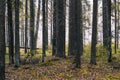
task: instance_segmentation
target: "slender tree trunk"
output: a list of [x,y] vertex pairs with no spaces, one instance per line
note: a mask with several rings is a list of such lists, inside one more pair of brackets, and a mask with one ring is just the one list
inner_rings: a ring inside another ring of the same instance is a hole
[[106,49],[108,45],[108,32],[107,19],[107,0],[103,0],[103,45]]
[[[20,46],[24,47],[25,41],[24,43],[25,39],[24,41],[25,34],[24,36],[25,32],[25,28],[24,23],[25,25],[24,20],[24,18],[22,16],[21,21],[22,19],[21,24],[21,28],[22,26],[21,30],[22,34],[21,32],[21,37],[22,45]],[[22,8],[21,13],[22,11],[21,15],[25,14],[24,13],[23,9],[24,10],[23,6],[22,5]],[[22,0],[23,1],[22,4],[24,4],[24,1]]]
[[45,40],[46,36],[45,33],[46,35],[46,27],[45,23],[46,25],[45,20],[45,16],[46,18],[45,13],[45,0],[42,0],[42,13],[43,19],[42,19],[43,31],[42,29],[43,33],[43,37],[42,40],[43,38],[42,45],[42,61],[43,63],[45,59],[43,58],[45,58],[46,50],[46,42],[45,44],[46,40],[45,42],[46,38]]
[[35,21],[34,17],[35,15],[34,11],[35,13],[34,6],[34,0],[30,0],[30,50],[31,58],[34,54],[34,49],[35,51],[34,46],[34,19]]
[[7,7],[8,11],[8,25],[9,39],[9,64],[14,64],[14,37],[13,30],[13,26],[12,13],[12,1],[11,0],[7,0],[8,6],[7,4],[8,8]]
[[25,53],[27,53],[28,41],[28,34],[27,36],[28,32],[28,0],[26,0],[25,5]]
[[0,38],[1,36],[0,41],[0,80],[5,80],[5,55],[6,51],[5,46],[5,6],[6,8],[5,4],[6,6],[5,2],[7,1],[3,0],[0,0]]
[[53,14],[52,16],[53,12],[53,0],[51,0],[51,34],[50,32],[51,38],[51,40],[50,43],[52,47],[53,34]]
[[92,39],[91,43],[92,41],[91,46],[91,58],[90,62],[91,64],[95,64],[96,66],[96,51],[97,37],[97,21],[98,7],[98,0],[93,0],[93,16],[92,20],[93,18],[92,23]]
[[45,35],[46,39],[45,37],[46,41],[45,39],[46,47],[47,50],[48,46],[48,0],[45,0],[45,24],[46,28],[44,29],[46,30],[45,33],[46,31]]
[[109,34],[109,37],[108,40],[109,38],[108,43],[108,62],[112,62],[112,53],[111,42],[112,38],[111,31],[111,0],[108,0],[107,4],[108,6],[108,17],[107,15],[108,19],[107,17],[108,21]]
[[[20,19],[20,35],[21,39],[20,37],[21,41],[20,40],[21,45],[19,46],[23,47],[24,45],[24,18],[22,16]],[[22,10],[20,10],[20,15],[23,15],[24,11],[23,10],[23,5],[22,7],[21,6]],[[23,4],[23,2],[21,3]]]
[[119,5],[119,0],[118,1],[117,5],[118,3],[117,7],[118,5],[117,17],[118,18],[117,21],[118,19],[117,23],[118,21],[117,26],[117,50],[119,47],[119,23],[120,25],[119,20],[119,8],[120,10]]
[[53,0],[53,34],[52,47],[52,55],[55,55],[56,53],[56,44],[57,46],[56,38],[57,30],[56,32],[57,27],[56,23],[56,19],[57,11],[56,13],[57,9],[57,5],[56,2],[58,0]]
[[[6,46],[9,46],[9,34],[8,31],[9,33],[8,29],[9,31],[8,26],[8,22],[5,22],[5,36],[6,42],[5,40]],[[6,7],[6,9],[7,9],[7,8]]]
[[114,49],[116,54],[117,50],[116,52],[117,49],[117,11],[116,6],[117,8],[116,4],[116,0],[114,0],[115,2],[115,42]]
[[19,35],[19,0],[15,0],[15,66],[18,67],[19,67],[20,63],[20,48]]
[[40,16],[40,8],[41,0],[38,0],[38,6],[37,19],[36,26],[35,39],[35,50],[37,48],[37,44],[38,34],[39,28]]
[[24,24],[23,19],[20,20],[22,20],[21,23],[22,21],[21,26],[21,45],[19,46],[24,47],[24,27],[23,22]]

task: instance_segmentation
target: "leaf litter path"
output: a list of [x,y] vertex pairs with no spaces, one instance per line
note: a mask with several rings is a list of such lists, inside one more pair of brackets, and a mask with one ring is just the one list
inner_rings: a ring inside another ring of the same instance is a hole
[[115,68],[114,70],[113,66],[115,64],[101,63],[99,61],[97,65],[91,65],[87,62],[89,62],[87,59],[87,58],[83,60],[82,59],[82,64],[81,69],[78,69],[74,68],[74,64],[72,64],[73,60],[73,58],[69,57],[65,59],[55,58],[51,60],[46,61],[48,62],[37,64],[30,64],[22,65],[18,68],[10,67],[11,66],[6,66],[6,80],[120,80],[120,72],[119,68]]

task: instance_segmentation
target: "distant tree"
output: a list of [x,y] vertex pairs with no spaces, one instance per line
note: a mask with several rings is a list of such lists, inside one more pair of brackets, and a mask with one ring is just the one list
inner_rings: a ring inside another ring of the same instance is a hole
[[9,64],[14,64],[14,31],[13,24],[12,11],[12,0],[7,0],[7,2],[8,6],[7,4],[8,9],[7,7],[8,15],[8,31],[9,39],[8,37],[9,41]]
[[15,0],[15,66],[18,67],[20,66],[20,47],[19,34],[19,0]]
[[92,20],[93,18],[92,23],[92,37],[91,41],[92,39],[91,43],[92,41],[91,46],[91,58],[90,63],[92,64],[96,64],[96,51],[97,37],[97,21],[98,7],[98,0],[93,0],[93,16]]
[[5,6],[6,8],[5,3],[7,1],[4,0],[0,0],[0,80],[5,80],[5,55],[6,51],[5,46]]
[[57,7],[57,13],[56,17],[57,29],[57,36],[56,37],[57,45],[56,48],[57,46],[57,51],[56,56],[61,57],[65,57],[65,18],[66,14],[65,9],[66,0],[58,0],[56,1]]

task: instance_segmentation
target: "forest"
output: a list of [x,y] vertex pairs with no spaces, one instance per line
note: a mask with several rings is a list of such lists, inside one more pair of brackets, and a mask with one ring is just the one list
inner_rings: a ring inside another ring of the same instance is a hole
[[0,0],[0,80],[120,80],[120,16],[120,0]]

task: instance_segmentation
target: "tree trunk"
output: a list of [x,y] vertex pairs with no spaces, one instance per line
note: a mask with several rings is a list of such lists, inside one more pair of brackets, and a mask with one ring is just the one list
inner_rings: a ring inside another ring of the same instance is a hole
[[[75,35],[78,35],[76,34],[76,27],[75,26],[76,26],[75,13],[74,12],[76,11],[75,5],[76,6],[75,0],[71,0],[69,1],[69,46],[68,46],[68,49],[69,50],[68,53],[69,53],[69,55],[75,55],[76,53],[75,51],[76,51],[76,47],[75,46],[77,46],[73,43],[76,42],[76,36]],[[83,48],[83,43],[81,43],[82,48]],[[81,36],[81,39],[83,39],[83,36]],[[82,26],[82,21],[81,21],[81,26]],[[82,3],[81,3],[82,6]],[[82,13],[82,12],[81,13]],[[82,49],[83,50],[83,49]],[[83,51],[82,52],[83,52]]]
[[19,0],[15,0],[15,67],[19,67],[20,63],[20,48],[19,35]]
[[42,19],[43,31],[42,29],[43,33],[43,37],[42,40],[43,38],[42,45],[42,61],[43,63],[45,59],[43,58],[45,58],[46,50],[46,42],[45,44],[46,40],[45,42],[46,38],[45,40],[46,36],[45,33],[46,35],[46,29],[45,16],[46,18],[45,13],[45,0],[42,0],[42,13],[43,19]]
[[116,54],[117,51],[117,11],[116,7],[117,9],[116,0],[114,0],[115,2],[115,43],[114,48]]
[[56,32],[57,27],[56,23],[56,19],[57,11],[56,13],[57,9],[57,5],[56,2],[58,0],[53,0],[53,34],[52,47],[52,55],[55,55],[56,53],[56,44],[57,46],[56,38],[57,30]]
[[46,25],[45,30],[46,30],[45,33],[46,31],[45,35],[46,39],[45,37],[46,41],[45,39],[46,49],[48,48],[48,0],[45,0],[45,27]]
[[32,58],[34,54],[34,49],[35,51],[34,46],[34,41],[35,43],[34,38],[34,22],[35,18],[34,20],[35,13],[34,6],[34,0],[30,0],[30,53]]
[[75,13],[74,13],[76,9],[75,8],[75,4],[76,6],[75,1],[76,0],[69,0],[69,48],[68,46],[69,53],[68,51],[69,55],[75,55],[75,43],[74,45],[75,40],[76,40],[74,35],[76,35],[75,32],[76,34],[75,27],[76,29],[75,24]]
[[51,34],[50,32],[51,37],[50,40],[51,38],[50,43],[52,47],[53,34],[53,14],[52,16],[53,12],[53,0],[51,0],[51,29],[50,27],[51,31]]
[[27,36],[28,32],[28,0],[26,0],[25,5],[25,55],[27,53],[28,41],[28,34]]
[[117,40],[116,47],[118,50],[119,46],[119,0],[118,0],[117,5],[118,6],[117,11]]
[[108,62],[111,62],[112,60],[112,55],[111,42],[111,37],[112,39],[111,34],[111,0],[107,1],[108,0],[103,0],[103,40],[104,46],[107,52],[108,56]]
[[56,18],[58,19],[56,19],[57,23],[57,38],[56,36],[57,44],[57,52],[56,56],[61,57],[65,57],[65,16],[66,12],[65,14],[65,8],[66,0],[57,0],[57,4],[56,2],[57,6],[57,13],[58,13]]
[[6,6],[5,5],[6,1],[4,0],[0,0],[0,38],[1,36],[0,41],[0,80],[5,80],[5,55],[6,51],[5,46],[5,8]]
[[75,9],[76,9],[74,13],[75,15],[75,23],[76,31],[75,29],[76,33],[75,34],[77,35],[74,35],[76,40],[74,43],[75,45],[75,59],[76,67],[79,68],[81,67],[81,56],[83,53],[83,44],[82,46],[83,42],[83,36],[82,31],[83,33],[82,28],[82,5],[81,0],[75,0]]
[[9,35],[8,33],[9,37],[9,62],[10,66],[12,64],[14,64],[14,35],[13,30],[14,32],[13,28],[13,24],[12,15],[12,1],[11,0],[7,0],[8,6],[7,4],[8,8],[7,7],[8,11],[8,29]]
[[41,0],[38,0],[38,6],[37,19],[36,26],[35,39],[35,50],[37,47],[37,43],[38,35],[39,27],[40,15],[40,8]]
[[92,41],[91,46],[91,58],[90,62],[91,64],[95,64],[96,66],[96,51],[97,37],[97,21],[98,7],[98,0],[93,0],[93,16],[92,20],[93,18],[92,25],[92,39],[91,43]]
[[[120,19],[119,16],[120,18],[120,13],[119,12],[120,8],[118,7],[118,41],[117,48],[119,48],[119,36],[120,24]],[[119,0],[118,1],[118,5],[119,7],[120,5]]]
[[108,32],[107,19],[107,0],[103,0],[103,45],[106,49],[108,45]]
[[112,38],[111,31],[111,0],[108,0],[107,4],[108,8],[108,17],[107,15],[108,19],[107,17],[108,21],[108,30],[109,28],[108,32],[109,31],[108,44],[108,62],[112,62],[112,53],[111,42]]

